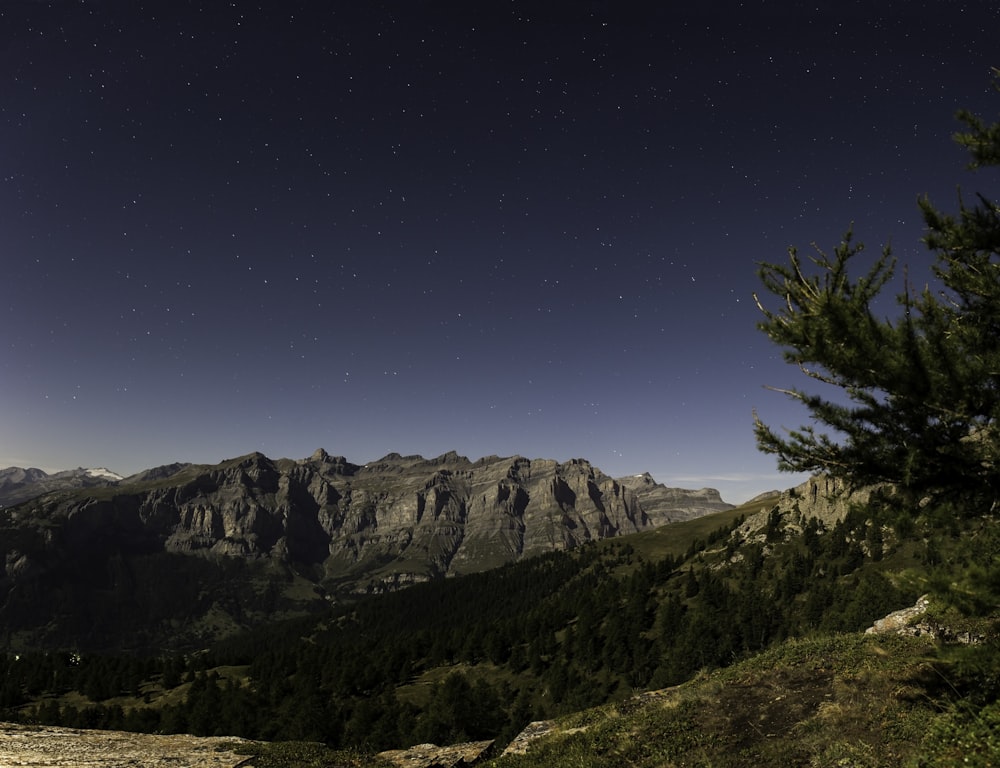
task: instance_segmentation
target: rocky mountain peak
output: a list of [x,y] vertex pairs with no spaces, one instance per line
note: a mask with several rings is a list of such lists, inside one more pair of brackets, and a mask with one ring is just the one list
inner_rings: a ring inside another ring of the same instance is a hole
[[8,467],[0,470],[0,488],[5,487],[10,487],[18,484],[36,482],[48,476],[42,469],[32,468]]
[[178,462],[163,465],[145,470],[125,478],[125,482],[130,483],[148,482],[168,478],[192,465],[188,463]]
[[706,488],[691,490],[671,488],[655,481],[649,472],[638,474],[617,478],[618,483],[635,493],[654,526],[685,520],[700,516],[709,511],[720,511],[734,507],[723,500],[716,489]]
[[310,461],[318,463],[326,463],[332,459],[325,449],[321,448],[317,448],[309,458]]
[[460,455],[456,451],[451,450],[441,455],[434,459],[434,463],[448,465],[467,465],[471,463],[468,458]]
[[645,487],[658,485],[654,479],[647,471],[643,473],[626,477],[619,479],[622,483],[630,487]]

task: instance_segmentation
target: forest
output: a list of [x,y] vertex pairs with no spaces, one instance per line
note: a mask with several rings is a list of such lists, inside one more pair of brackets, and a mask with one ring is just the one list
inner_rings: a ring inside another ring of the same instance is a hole
[[103,656],[70,652],[9,655],[0,660],[0,717],[9,720],[82,727],[304,741],[375,751],[425,742],[442,744],[493,738],[505,743],[530,721],[552,717],[683,682],[700,670],[723,667],[792,637],[862,630],[876,619],[915,600],[925,583],[904,587],[899,572],[915,566],[928,573],[957,557],[988,559],[991,546],[973,522],[942,513],[909,521],[887,504],[853,510],[828,530],[818,519],[769,511],[758,536],[741,541],[739,510],[720,515],[721,524],[704,536],[685,541],[682,528],[672,543],[676,555],[651,545],[645,533],[546,555],[476,575],[428,583],[334,607],[324,615],[278,623],[189,654]]

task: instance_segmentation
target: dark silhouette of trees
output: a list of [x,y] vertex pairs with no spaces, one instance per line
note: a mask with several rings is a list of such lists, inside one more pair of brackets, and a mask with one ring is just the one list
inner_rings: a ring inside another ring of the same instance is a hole
[[[763,316],[759,328],[784,351],[785,358],[815,380],[840,390],[836,398],[792,388],[781,390],[804,405],[812,423],[783,435],[757,419],[756,432],[759,449],[777,456],[779,468],[792,471],[823,471],[860,485],[888,482],[912,496],[934,495],[972,502],[971,508],[990,509],[1000,498],[1000,214],[997,202],[979,193],[970,201],[962,196],[956,216],[940,212],[926,197],[918,203],[927,228],[924,243],[933,254],[936,285],[917,290],[906,277],[896,296],[901,311],[895,319],[883,319],[885,304],[879,302],[895,272],[895,260],[888,246],[858,277],[852,274],[863,250],[849,231],[831,255],[820,250],[806,260],[792,247],[787,264],[762,263],[759,272],[764,289],[776,301],[770,306],[758,300]],[[1000,123],[988,125],[966,112],[958,114],[968,130],[955,138],[969,150],[972,168],[1000,165]]]

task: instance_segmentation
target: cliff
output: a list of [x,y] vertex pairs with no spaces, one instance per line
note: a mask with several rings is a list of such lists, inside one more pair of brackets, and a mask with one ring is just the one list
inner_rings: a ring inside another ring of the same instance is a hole
[[732,504],[724,502],[716,489],[706,488],[691,490],[668,487],[655,481],[649,473],[645,473],[617,479],[623,486],[634,492],[645,512],[655,527],[666,524],[696,518],[711,512],[722,511],[733,508]]

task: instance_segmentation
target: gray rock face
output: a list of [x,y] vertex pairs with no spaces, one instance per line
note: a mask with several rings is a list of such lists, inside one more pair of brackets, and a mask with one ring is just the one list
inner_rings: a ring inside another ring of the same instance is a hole
[[245,740],[234,737],[197,737],[185,735],[161,735],[23,725],[0,722],[0,765],[42,768],[97,766],[104,768],[175,768],[180,765],[189,768],[235,768],[247,764],[247,758],[232,751],[234,745]]
[[[852,504],[864,506],[877,488],[867,487],[852,489],[843,481],[824,475],[816,475],[797,486],[780,493],[773,493],[774,503],[755,515],[750,516],[737,531],[738,537],[746,541],[763,541],[769,516],[775,507],[781,515],[784,528],[790,532],[801,532],[801,523],[815,517],[828,529],[844,518]],[[769,495],[763,494],[755,499],[762,501]]]
[[928,595],[919,597],[914,605],[891,613],[884,617],[875,621],[873,625],[865,630],[865,634],[906,634],[916,636],[924,634],[933,634],[920,625],[918,621],[927,611],[930,603]]
[[671,488],[656,482],[649,473],[645,473],[617,479],[623,486],[633,491],[654,526],[696,518],[712,512],[721,511],[732,508],[734,505],[724,502],[717,490],[709,488],[694,490]]
[[390,750],[379,753],[378,757],[400,768],[457,768],[476,764],[493,744],[494,740],[464,743],[447,746],[440,746],[433,744],[419,744],[406,749]]
[[434,459],[393,454],[366,466],[353,465],[342,458],[316,455],[302,462],[275,462],[256,454],[194,478],[182,487],[154,491],[141,502],[138,513],[145,521],[159,521],[167,549],[186,551],[205,549],[221,554],[274,556],[323,567],[325,577],[336,581],[360,570],[370,571],[387,586],[490,568],[525,556],[569,548],[591,540],[643,530],[651,525],[633,495],[585,461],[567,462],[490,457],[473,462],[450,453]]
[[965,630],[958,630],[936,621],[928,621],[926,616],[931,605],[930,595],[922,595],[914,605],[891,613],[884,617],[875,621],[872,626],[865,630],[865,634],[892,634],[915,637],[925,637],[938,642],[979,645],[985,642],[987,638],[983,635]]
[[[667,522],[730,507],[712,490],[682,491],[656,484],[646,475],[623,482],[610,478],[582,458],[563,463],[545,459],[486,457],[474,462],[450,452],[434,459],[393,454],[362,467],[319,450],[306,460],[274,460],[257,453],[211,466],[174,465],[167,471],[142,472],[101,493],[51,494],[8,511],[10,525],[35,528],[43,519],[53,547],[69,549],[115,545],[120,548],[275,559],[320,569],[322,581],[349,581],[363,573],[371,577],[363,589],[375,589],[488,569],[522,557],[575,547],[585,542],[637,532]],[[27,569],[20,551],[7,571]]]

